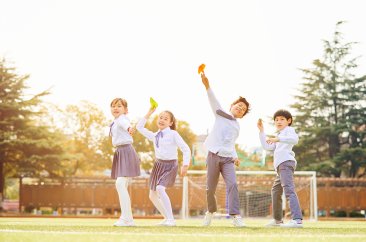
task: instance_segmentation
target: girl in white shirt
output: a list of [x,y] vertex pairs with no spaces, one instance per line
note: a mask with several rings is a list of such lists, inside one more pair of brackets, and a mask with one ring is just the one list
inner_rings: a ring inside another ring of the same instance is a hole
[[133,141],[132,136],[135,131],[126,115],[128,111],[127,105],[127,101],[121,98],[117,98],[112,100],[110,105],[112,114],[115,118],[113,122],[110,126],[110,135],[112,138],[112,144],[116,149],[114,155],[111,173],[111,177],[116,180],[116,188],[118,193],[121,210],[121,215],[118,221],[114,223],[114,226],[134,226],[133,218],[132,214],[130,197],[128,191],[128,182],[131,177],[136,177],[140,175],[140,160],[135,150],[132,145]]
[[175,226],[176,224],[173,215],[171,203],[169,197],[165,191],[166,187],[170,187],[174,185],[178,170],[178,155],[177,148],[179,147],[183,154],[183,164],[181,170],[181,175],[185,177],[190,161],[190,151],[189,147],[176,130],[176,120],[173,114],[169,111],[164,111],[159,114],[157,121],[157,125],[159,129],[156,133],[144,128],[147,120],[155,110],[155,108],[150,108],[147,114],[138,123],[136,127],[139,132],[148,139],[153,142],[154,146],[156,162],[154,164],[149,182],[150,190],[149,197],[154,205],[163,216],[164,220],[158,225],[165,226]]

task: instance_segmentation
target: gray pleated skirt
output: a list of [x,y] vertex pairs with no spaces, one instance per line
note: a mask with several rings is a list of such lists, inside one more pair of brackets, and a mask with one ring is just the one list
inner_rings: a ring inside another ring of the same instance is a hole
[[140,175],[140,160],[135,150],[131,144],[125,144],[127,145],[122,145],[117,147],[115,152],[114,154],[112,167],[111,174],[111,178],[115,179],[118,177],[135,177]]
[[156,161],[154,164],[150,178],[149,182],[150,188],[150,190],[156,191],[156,186],[159,185],[166,187],[170,187],[174,185],[175,181],[178,171],[178,161],[176,160],[162,160],[156,159]]

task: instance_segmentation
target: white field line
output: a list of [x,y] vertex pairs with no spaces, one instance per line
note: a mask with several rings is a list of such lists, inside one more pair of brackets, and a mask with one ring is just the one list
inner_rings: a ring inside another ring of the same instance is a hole
[[[26,230],[18,230],[4,229],[0,229],[0,233],[22,233],[41,234],[45,234],[76,235],[123,235],[150,236],[173,237],[190,237],[194,236],[203,237],[223,237],[227,238],[229,237],[233,238],[254,237],[272,238],[280,236],[278,233],[265,233],[259,234],[253,233],[231,234],[227,233],[221,234],[197,233],[188,233],[190,234],[182,233],[166,233],[134,232],[136,233],[123,231],[119,232],[102,232],[80,231],[48,231]],[[303,238],[318,237],[331,238],[366,238],[366,234],[354,234],[356,233],[348,234],[313,234],[286,234],[282,233],[280,237]]]

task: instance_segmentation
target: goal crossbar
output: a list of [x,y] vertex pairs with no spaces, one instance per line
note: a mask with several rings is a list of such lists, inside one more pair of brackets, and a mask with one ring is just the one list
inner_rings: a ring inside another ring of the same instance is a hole
[[[309,208],[310,210],[309,215],[309,219],[317,221],[318,217],[317,198],[317,192],[316,171],[295,171],[294,176],[309,176],[310,180],[309,188],[310,190],[310,201]],[[182,201],[182,207],[181,214],[183,219],[189,219],[189,177],[196,175],[206,175],[206,170],[188,170],[187,175],[183,178]],[[253,176],[258,175],[276,175],[276,171],[236,171],[236,174],[239,175]]]

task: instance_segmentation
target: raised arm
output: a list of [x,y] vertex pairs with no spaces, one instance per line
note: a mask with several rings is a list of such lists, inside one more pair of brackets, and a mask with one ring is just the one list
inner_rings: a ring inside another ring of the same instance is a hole
[[145,127],[147,120],[155,110],[156,109],[149,109],[148,113],[137,123],[136,128],[143,136],[147,138],[151,141],[153,141],[155,137],[155,134],[151,131],[146,128]]
[[263,149],[268,150],[274,150],[276,146],[275,143],[267,143],[266,138],[266,134],[265,136],[264,129],[262,119],[259,119],[257,123],[257,126],[259,130],[260,131],[259,136],[260,141],[263,148]]
[[217,115],[216,112],[219,109],[223,110],[222,109],[222,108],[216,97],[213,92],[211,88],[210,87],[209,81],[207,77],[206,77],[204,73],[202,73],[201,76],[202,82],[204,85],[206,89],[210,105],[215,116]]

